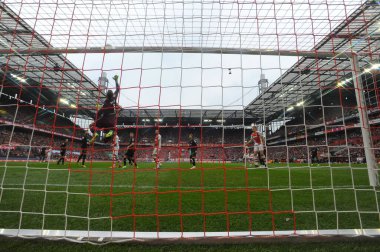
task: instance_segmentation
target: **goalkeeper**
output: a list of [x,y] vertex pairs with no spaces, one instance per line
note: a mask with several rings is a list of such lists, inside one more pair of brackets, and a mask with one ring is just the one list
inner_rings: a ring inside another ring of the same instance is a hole
[[101,108],[97,113],[95,120],[90,126],[90,129],[93,134],[90,144],[94,142],[98,135],[97,130],[103,130],[105,134],[104,142],[107,142],[113,135],[113,130],[115,127],[117,118],[116,117],[116,113],[118,112],[119,108],[117,101],[118,96],[120,92],[120,86],[118,82],[118,75],[116,75],[112,78],[115,80],[116,87],[116,91],[108,90],[106,95],[106,99],[103,104]]

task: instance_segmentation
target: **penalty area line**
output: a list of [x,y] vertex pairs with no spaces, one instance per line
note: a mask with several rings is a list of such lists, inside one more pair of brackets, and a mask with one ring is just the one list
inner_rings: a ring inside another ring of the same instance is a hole
[[[339,189],[359,189],[366,188],[371,189],[371,187],[364,185],[356,185],[355,188],[351,186],[334,186],[336,187],[316,186],[313,187],[299,186],[286,187],[282,186],[272,186],[268,188],[268,186],[208,186],[183,186],[179,187],[175,186],[163,186],[141,185],[113,185],[112,188],[132,188],[153,189],[157,188],[168,189],[197,189],[201,188],[206,189],[255,189],[286,189],[290,190],[295,189],[335,189],[333,188]],[[43,184],[33,183],[29,184],[15,183],[2,183],[2,189],[7,189],[6,186],[31,186],[64,187],[100,187],[98,188],[107,187],[111,187],[111,185],[99,184],[73,184],[69,185],[65,184]]]

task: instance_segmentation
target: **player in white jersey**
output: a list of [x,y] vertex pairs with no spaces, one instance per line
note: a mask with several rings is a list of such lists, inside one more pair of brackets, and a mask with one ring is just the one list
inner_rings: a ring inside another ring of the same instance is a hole
[[159,157],[161,146],[161,140],[162,138],[160,134],[158,129],[156,129],[155,134],[154,147],[153,151],[152,156],[156,165],[155,169],[159,169],[161,164]]
[[49,149],[47,151],[47,157],[46,162],[49,162],[51,159],[52,152],[52,148],[50,146]]
[[248,147],[247,142],[249,141],[245,140],[244,145],[244,153],[243,158],[246,163],[249,163],[250,166],[252,166],[253,160],[253,155],[250,155],[249,145]]
[[[113,162],[116,162],[117,160],[118,168],[121,168],[122,167],[120,162],[119,155],[119,142],[120,142],[119,138],[117,134],[115,134],[113,146],[113,153],[112,158],[113,156]],[[112,166],[109,167],[112,168]]]

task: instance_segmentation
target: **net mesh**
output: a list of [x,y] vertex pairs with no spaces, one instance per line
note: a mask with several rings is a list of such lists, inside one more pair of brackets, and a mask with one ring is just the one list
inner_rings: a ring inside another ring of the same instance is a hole
[[379,15],[380,5],[375,1],[341,0],[323,1],[138,1],[5,1],[0,4],[0,56],[2,84],[0,90],[0,189],[1,235],[66,238],[91,241],[149,238],[168,238],[301,235],[378,235],[379,215],[377,165],[379,158]]

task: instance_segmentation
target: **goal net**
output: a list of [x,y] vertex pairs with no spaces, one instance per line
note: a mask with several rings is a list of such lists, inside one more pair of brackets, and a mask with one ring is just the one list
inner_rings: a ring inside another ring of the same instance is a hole
[[8,236],[58,238],[90,242],[101,242],[142,239],[315,235],[379,235],[378,171],[380,134],[379,52],[380,6],[376,1],[341,0],[323,1],[132,1],[39,1],[23,0],[0,2],[0,68],[0,234]]

